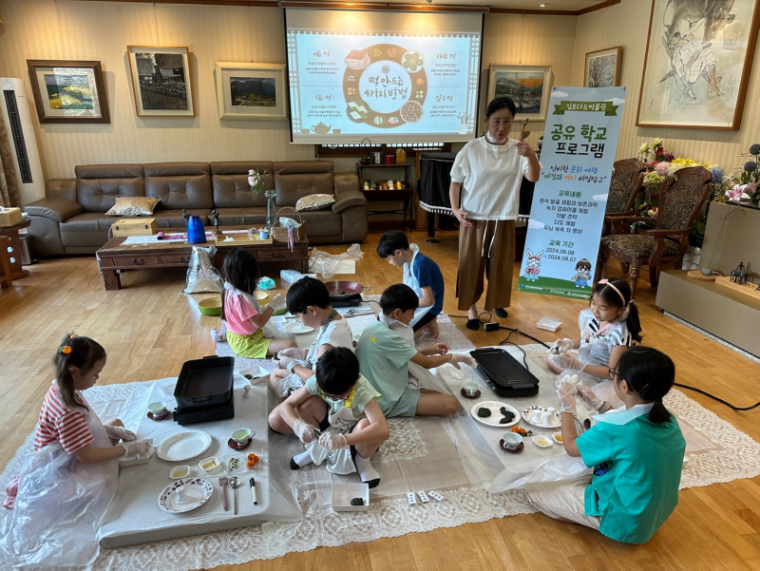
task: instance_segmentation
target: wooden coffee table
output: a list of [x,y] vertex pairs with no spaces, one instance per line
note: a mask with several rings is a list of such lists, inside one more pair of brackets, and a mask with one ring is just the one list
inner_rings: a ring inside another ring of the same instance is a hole
[[[106,290],[121,290],[120,272],[124,270],[176,267],[187,267],[192,253],[192,246],[185,241],[179,243],[163,241],[135,244],[125,244],[127,237],[116,237],[108,241],[96,254]],[[270,244],[252,244],[242,245],[234,243],[215,242],[210,238],[206,244],[197,244],[202,247],[217,246],[217,251],[214,258],[215,267],[220,267],[227,254],[236,247],[241,247],[253,253],[259,263],[273,262],[296,261],[298,272],[308,273],[308,238],[304,237],[301,241],[296,242],[292,252],[285,242],[274,242]],[[177,234],[185,232],[183,228],[161,230],[166,234]],[[220,227],[222,231],[247,229],[247,226]]]

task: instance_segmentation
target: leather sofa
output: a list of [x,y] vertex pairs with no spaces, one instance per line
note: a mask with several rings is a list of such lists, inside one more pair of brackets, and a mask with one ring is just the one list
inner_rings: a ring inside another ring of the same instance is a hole
[[[43,256],[94,253],[108,241],[111,224],[119,218],[105,215],[118,197],[146,196],[160,199],[152,215],[159,229],[184,228],[183,208],[189,213],[199,215],[208,227],[212,224],[210,214],[213,209],[218,213],[220,226],[237,225],[263,226],[266,218],[266,199],[263,193],[251,193],[247,178],[249,169],[266,170],[265,188],[275,190],[277,209],[295,205],[298,199],[313,194],[334,194],[336,199],[329,209],[299,213],[306,224],[306,233],[311,244],[363,242],[368,232],[367,204],[356,173],[333,173],[333,163],[329,161],[241,162],[187,162],[140,164],[87,165],[75,167],[76,179],[51,179],[46,185],[46,197],[24,207],[31,220],[30,231],[36,253]],[[291,210],[286,210],[283,215],[298,218]]]

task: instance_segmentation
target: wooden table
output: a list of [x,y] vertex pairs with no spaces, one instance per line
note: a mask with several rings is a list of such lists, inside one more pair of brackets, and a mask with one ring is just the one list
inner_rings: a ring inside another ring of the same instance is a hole
[[[190,261],[193,247],[185,241],[179,243],[163,241],[153,243],[131,244],[124,244],[126,237],[116,237],[108,241],[96,254],[106,290],[121,290],[120,272],[124,270],[176,267],[186,267]],[[202,247],[217,246],[214,263],[219,268],[228,253],[238,246],[253,253],[258,262],[272,262],[297,261],[297,271],[304,273],[308,272],[308,237],[304,238],[296,243],[292,252],[285,242],[275,242],[263,245],[242,245],[234,243],[215,242],[211,239],[205,244],[195,244]],[[223,231],[248,229],[248,226],[232,226],[219,228]],[[165,229],[163,234],[184,233],[184,229]]]
[[[30,226],[31,222],[28,218],[20,223],[13,226],[5,227],[0,227],[0,236],[7,236],[10,240],[10,248],[13,250],[9,252],[10,266],[10,278],[14,280],[22,278],[28,275],[28,271],[22,268],[21,261],[21,249],[19,235],[19,230]],[[3,267],[0,267],[1,272]]]

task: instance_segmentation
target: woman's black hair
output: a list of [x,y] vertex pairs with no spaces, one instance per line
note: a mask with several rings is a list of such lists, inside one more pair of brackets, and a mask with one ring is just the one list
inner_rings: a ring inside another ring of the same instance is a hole
[[80,336],[70,333],[65,336],[56,352],[53,363],[55,368],[56,381],[60,390],[62,402],[71,409],[78,407],[87,409],[86,405],[78,401],[75,397],[74,379],[69,368],[73,366],[78,368],[83,373],[89,372],[95,365],[99,361],[106,357],[106,352],[100,344],[90,338]]
[[377,253],[381,258],[385,259],[394,254],[396,250],[409,250],[409,242],[405,233],[399,230],[392,230],[383,234],[379,241],[377,248]]
[[[260,276],[257,260],[252,253],[242,248],[236,248],[228,254],[224,260],[221,273],[224,280],[233,286],[242,291],[253,294]],[[224,309],[226,297],[226,287],[222,292],[222,320],[226,320]]]
[[500,110],[505,108],[510,110],[514,118],[516,115],[516,108],[515,104],[512,99],[508,97],[503,96],[494,98],[488,105],[486,111],[486,117],[488,118],[495,113]]
[[673,387],[675,380],[675,366],[671,358],[654,348],[645,346],[634,346],[625,352],[620,358],[616,366],[617,376],[626,381],[631,388],[642,400],[655,403],[648,416],[649,421],[656,424],[660,424],[671,420],[671,416],[663,404],[662,399]]
[[324,283],[317,279],[306,276],[293,283],[289,288],[286,295],[286,304],[289,312],[294,315],[299,313],[302,314],[307,311],[308,306],[315,306],[324,309],[330,306],[330,299],[329,292]]
[[[623,308],[627,306],[629,313],[626,323],[629,332],[634,340],[638,342],[642,341],[642,330],[639,318],[638,309],[631,299],[631,289],[628,283],[623,280],[613,280],[604,283],[600,282],[596,284],[593,293],[599,295],[605,303],[617,308]],[[620,298],[622,293],[624,300]]]
[[381,296],[379,304],[384,314],[389,315],[396,309],[403,311],[407,311],[411,309],[416,310],[419,306],[419,299],[414,291],[408,286],[404,284],[395,284],[385,289]]
[[587,271],[591,269],[592,265],[589,260],[588,260],[584,258],[584,259],[579,260],[577,264],[575,269],[578,270],[582,268],[586,270]]
[[322,391],[329,394],[339,396],[349,392],[356,383],[360,375],[360,367],[358,359],[351,350],[345,347],[333,347],[320,356],[316,365],[316,378],[317,384]]

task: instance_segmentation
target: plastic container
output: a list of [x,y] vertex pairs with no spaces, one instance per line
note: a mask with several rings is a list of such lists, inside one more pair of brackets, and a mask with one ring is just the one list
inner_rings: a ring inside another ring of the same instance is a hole
[[305,276],[303,274],[294,270],[280,270],[280,276],[281,280],[291,284],[299,280]]
[[538,448],[549,448],[553,446],[552,440],[546,436],[542,435],[532,437],[532,441]]
[[[362,483],[360,484],[334,484],[332,494],[332,507],[334,511],[367,511],[369,507],[370,496],[369,495],[369,485]],[[362,498],[364,504],[356,506],[351,505],[351,500],[355,498]]]
[[536,324],[537,328],[553,332],[560,328],[562,322],[558,319],[546,316],[542,316]]
[[192,472],[189,466],[185,465],[176,466],[171,469],[169,476],[172,479],[180,479],[192,476]]
[[220,460],[216,457],[211,457],[203,459],[199,462],[199,466],[205,473],[210,474],[216,473],[220,469],[221,465]]

